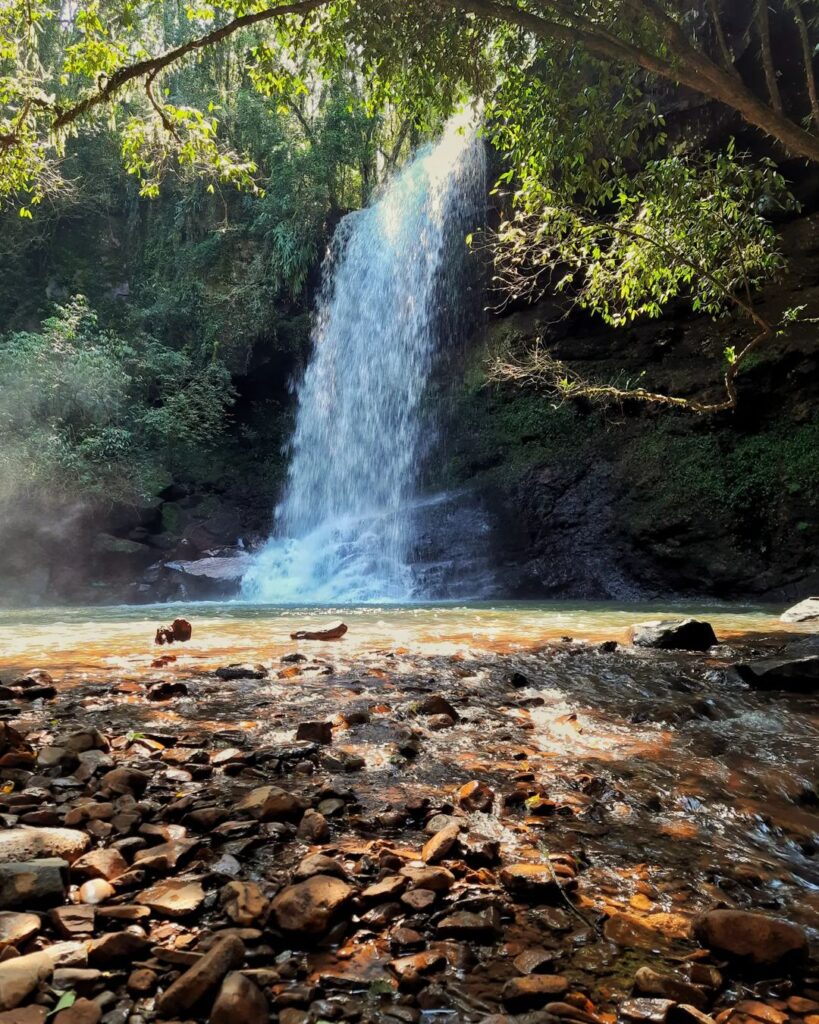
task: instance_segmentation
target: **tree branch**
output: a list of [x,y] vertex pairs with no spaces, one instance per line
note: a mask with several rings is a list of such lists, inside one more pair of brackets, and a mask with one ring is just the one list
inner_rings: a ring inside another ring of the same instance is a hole
[[786,0],[786,4],[791,11],[798,29],[802,50],[802,57],[814,125],[819,127],[819,100],[817,96],[817,89],[813,66],[813,55],[807,22],[799,0]]
[[768,0],[757,0],[756,11],[757,28],[759,33],[763,66],[771,105],[776,113],[783,114],[783,105],[773,61],[770,34]]
[[718,6],[718,0],[708,0],[709,9],[714,27],[718,45],[726,70],[732,71],[734,74],[738,74],[734,66],[734,58],[727,41]]
[[71,107],[58,111],[51,129],[57,131],[65,128],[96,107],[107,102],[133,81],[148,76],[154,77],[160,72],[183,59],[190,54],[222,42],[240,30],[271,20],[294,14],[306,15],[329,4],[331,0],[295,0],[295,2],[280,4],[269,9],[238,17],[217,29],[181,45],[158,56],[145,59],[118,69],[105,82],[97,92],[92,93]]

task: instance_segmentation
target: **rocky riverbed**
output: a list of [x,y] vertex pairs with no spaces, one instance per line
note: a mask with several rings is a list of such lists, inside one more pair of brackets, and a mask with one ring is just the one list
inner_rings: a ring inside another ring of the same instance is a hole
[[780,635],[734,639],[699,653],[565,639],[518,652],[414,653],[398,646],[313,646],[306,640],[238,664],[196,667],[177,657],[178,645],[159,648],[138,674],[105,666],[4,670],[0,704],[0,1024],[140,1024],[155,1020],[304,1024],[323,1021],[486,1021],[677,1024],[819,1024],[819,967],[809,948],[819,926],[819,768],[816,761],[819,703],[813,695],[817,642]]

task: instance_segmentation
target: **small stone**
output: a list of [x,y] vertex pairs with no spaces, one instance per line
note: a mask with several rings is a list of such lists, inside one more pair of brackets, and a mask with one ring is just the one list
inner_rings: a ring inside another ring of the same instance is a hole
[[96,913],[93,905],[85,904],[83,905],[57,907],[50,912],[50,918],[55,929],[63,938],[80,940],[93,934]]
[[368,905],[372,905],[393,900],[399,897],[407,885],[407,880],[401,876],[391,875],[365,888],[360,895],[362,902]]
[[526,949],[514,959],[514,968],[523,975],[532,974],[550,973],[553,965],[560,955],[558,951],[534,947]]
[[400,898],[401,903],[415,912],[423,912],[429,909],[436,901],[438,897],[437,893],[431,890],[425,889],[413,889],[408,892],[403,893]]
[[460,911],[444,918],[436,925],[436,934],[444,938],[451,938],[482,943],[490,943],[495,941],[499,936],[501,932],[499,912],[492,906],[479,912]]
[[426,976],[440,971],[446,968],[447,964],[446,956],[439,951],[425,951],[397,959],[389,963],[389,968],[398,978],[400,987],[413,989],[421,986]]
[[72,872],[88,878],[99,878],[111,881],[121,875],[128,869],[128,865],[121,853],[117,849],[109,848],[94,850],[85,854],[75,861],[72,867]]
[[124,767],[118,767],[106,773],[101,780],[101,786],[117,794],[131,794],[138,797],[143,794],[150,780],[149,776],[145,773],[136,769]]
[[619,1009],[620,1014],[627,1019],[645,1024],[664,1024],[673,1005],[673,1001],[666,999],[635,998],[626,1000],[620,1004]]
[[0,1012],[0,1024],[44,1024],[48,1010],[45,1006],[33,1005],[26,1006],[4,1012]]
[[452,719],[453,723],[458,721],[459,717],[458,713],[449,701],[442,694],[434,694],[425,698],[418,706],[418,712],[423,715],[445,715]]
[[220,892],[220,899],[227,914],[235,924],[244,927],[248,927],[263,917],[267,909],[268,902],[258,884],[253,882],[231,881],[224,886]]
[[138,926],[130,926],[131,930],[107,933],[94,940],[90,945],[88,953],[90,965],[107,968],[112,961],[132,961],[145,955],[151,944]]
[[11,911],[0,911],[0,951],[7,946],[20,946],[36,935],[40,929],[40,919],[37,915],[28,913],[19,913]]
[[491,811],[495,798],[495,794],[491,788],[477,780],[473,780],[461,787],[458,791],[456,799],[457,803],[469,813],[478,812],[487,813]]
[[401,869],[400,874],[409,879],[411,886],[415,889],[426,889],[437,893],[449,891],[455,883],[455,877],[448,869],[438,866],[419,866],[407,865]]
[[233,681],[243,679],[263,679],[267,677],[268,673],[267,669],[261,665],[237,664],[233,664],[216,669],[214,674],[220,679],[224,681]]
[[287,887],[274,898],[271,908],[273,917],[282,931],[293,934],[299,933],[308,936],[316,936],[325,933],[333,922],[336,915],[352,898],[354,891],[347,883],[335,877],[320,875],[315,875],[302,882]]
[[149,701],[156,702],[162,702],[170,700],[177,697],[183,697],[189,695],[189,688],[184,682],[176,680],[166,680],[154,684],[149,687],[146,692],[146,697]]
[[268,1002],[263,992],[255,983],[239,972],[231,972],[226,976],[213,1006],[209,1019],[210,1024],[267,1024],[270,1012]]
[[432,731],[442,731],[453,728],[456,724],[455,720],[448,715],[432,715],[427,720],[427,728]]
[[300,881],[315,875],[327,875],[346,878],[346,874],[343,867],[335,860],[321,853],[315,853],[306,857],[300,862],[295,871],[293,877],[295,881]]
[[262,786],[253,790],[242,799],[236,806],[236,811],[247,813],[258,820],[267,821],[273,820],[277,821],[300,820],[306,805],[302,799],[275,786]]
[[500,880],[513,897],[534,901],[552,901],[558,894],[560,888],[568,887],[572,880],[558,881],[554,869],[544,864],[524,862],[503,867],[500,873]]
[[705,1007],[707,1000],[705,991],[696,985],[670,974],[657,972],[647,967],[641,967],[635,974],[635,989],[638,994],[663,997],[681,1003],[691,1004],[701,1010]]
[[504,985],[502,992],[502,999],[505,1006],[511,1011],[515,1013],[542,1008],[547,1003],[565,994],[568,990],[568,982],[565,977],[558,975],[547,975],[531,974],[523,977],[513,978]]
[[309,808],[304,814],[297,830],[297,836],[304,842],[311,844],[319,844],[327,842],[330,837],[330,827],[324,815]]
[[326,721],[310,721],[300,723],[297,729],[295,740],[303,740],[324,745],[332,744],[333,732],[332,722]]
[[200,883],[196,881],[187,881],[179,879],[170,879],[161,882],[141,893],[137,898],[137,902],[160,914],[174,918],[183,917],[198,910],[205,898],[205,893]]
[[216,942],[207,953],[175,981],[157,1000],[157,1009],[161,1017],[170,1018],[187,1012],[193,1007],[208,993],[213,991],[230,971],[241,966],[245,953],[244,945],[238,937],[228,935]]
[[81,902],[85,904],[96,905],[105,901],[116,895],[116,891],[112,885],[103,878],[94,878],[84,883],[79,890],[79,898]]
[[435,835],[424,845],[421,855],[422,860],[428,864],[436,864],[450,855],[455,855],[461,828],[455,824],[450,824]]
[[156,990],[158,982],[158,976],[153,970],[146,968],[141,968],[133,971],[129,976],[127,982],[127,988],[129,993],[136,997],[151,996]]
[[84,998],[79,998],[69,1007],[58,1012],[53,1018],[54,1024],[98,1024],[102,1016],[102,1010],[98,1002]]

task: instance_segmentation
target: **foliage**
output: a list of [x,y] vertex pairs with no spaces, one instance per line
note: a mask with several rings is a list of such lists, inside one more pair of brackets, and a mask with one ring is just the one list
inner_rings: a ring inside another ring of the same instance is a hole
[[30,488],[46,487],[71,494],[102,492],[109,497],[142,498],[149,480],[158,476],[158,470],[179,467],[191,452],[214,445],[224,428],[233,396],[228,372],[218,364],[196,365],[188,353],[166,349],[147,336],[129,342],[102,328],[83,297],[77,296],[45,321],[40,332],[19,332],[0,338],[0,422],[4,439],[1,476]]

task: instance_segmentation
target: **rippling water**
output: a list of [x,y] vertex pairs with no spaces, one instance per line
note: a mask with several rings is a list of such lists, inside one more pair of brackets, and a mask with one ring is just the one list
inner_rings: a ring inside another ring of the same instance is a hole
[[195,624],[192,642],[172,648],[180,666],[224,664],[224,660],[271,658],[293,649],[290,633],[302,628],[321,628],[342,618],[351,628],[342,642],[304,644],[311,654],[323,655],[399,647],[415,653],[446,654],[486,651],[523,651],[560,637],[625,640],[629,626],[643,620],[694,615],[711,621],[719,637],[731,638],[748,633],[780,632],[785,628],[778,618],[781,609],[731,605],[711,606],[665,603],[631,605],[511,602],[497,603],[314,607],[286,607],[240,603],[10,610],[0,610],[0,666],[24,666],[29,662],[61,669],[81,669],[96,666],[145,667],[159,650],[152,644],[156,627],[180,615]]

